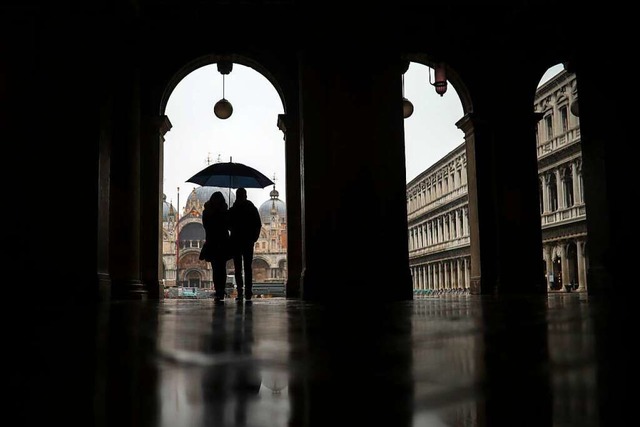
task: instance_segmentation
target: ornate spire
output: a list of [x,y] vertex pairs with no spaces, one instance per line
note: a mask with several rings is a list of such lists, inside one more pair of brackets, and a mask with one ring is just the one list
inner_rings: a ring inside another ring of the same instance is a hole
[[207,165],[211,165],[212,163],[211,152],[208,152],[207,157],[206,156],[205,162]]
[[277,180],[276,175],[274,172],[272,180],[273,182],[273,188],[270,194],[271,199],[274,200],[279,198],[279,193],[276,189],[276,182]]

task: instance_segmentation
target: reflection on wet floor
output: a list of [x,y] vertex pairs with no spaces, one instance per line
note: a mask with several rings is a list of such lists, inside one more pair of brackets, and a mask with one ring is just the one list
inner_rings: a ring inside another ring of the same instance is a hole
[[535,297],[486,297],[462,295],[420,298],[413,301],[360,306],[349,303],[322,305],[278,298],[259,300],[248,306],[228,300],[224,306],[214,306],[212,300],[167,300],[159,302],[122,302],[91,308],[39,311],[48,321],[34,315],[24,326],[36,328],[30,335],[15,335],[21,362],[39,369],[17,371],[15,393],[22,396],[48,396],[41,406],[48,411],[23,413],[24,426],[40,420],[110,426],[328,426],[349,424],[403,426],[609,426],[631,413],[628,368],[634,363],[626,341],[635,335],[627,302],[602,301],[577,293]]

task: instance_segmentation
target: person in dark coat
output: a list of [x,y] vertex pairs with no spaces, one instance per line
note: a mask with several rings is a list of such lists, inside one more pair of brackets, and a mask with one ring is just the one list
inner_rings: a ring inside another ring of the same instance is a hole
[[226,266],[226,262],[231,256],[229,229],[229,209],[223,195],[220,191],[216,191],[211,196],[209,200],[205,203],[202,218],[202,223],[205,230],[205,243],[201,253],[200,258],[212,263],[213,279],[215,291],[215,303],[224,303],[226,280],[227,275]]
[[247,199],[247,193],[245,188],[238,188],[236,191],[236,199],[233,205],[229,210],[230,220],[230,235],[237,289],[237,300],[241,301],[244,296],[246,301],[250,301],[253,295],[252,288],[252,263],[255,243],[258,239],[261,231],[262,223],[258,210],[252,202]]

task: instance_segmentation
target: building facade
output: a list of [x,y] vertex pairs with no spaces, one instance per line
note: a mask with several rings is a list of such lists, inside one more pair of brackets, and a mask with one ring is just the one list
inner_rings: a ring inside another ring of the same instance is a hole
[[[176,208],[164,198],[163,203],[162,234],[162,249],[164,287],[189,287],[213,290],[213,274],[211,264],[199,259],[200,251],[205,240],[205,231],[202,225],[202,215],[204,204],[215,191],[221,191],[230,206],[234,203],[235,197],[234,191],[225,188],[211,187],[199,187],[192,190],[187,199],[181,216],[178,217]],[[274,185],[270,198],[258,207],[263,224],[259,239],[256,243],[252,265],[254,283],[285,283],[287,275],[287,228],[285,203],[279,199],[279,194]],[[235,272],[233,261],[229,260],[227,264],[227,275],[232,276]]]
[[[540,117],[536,131],[540,207],[544,271],[549,291],[577,290],[586,292],[588,260],[586,255],[587,233],[583,181],[576,81],[574,74],[563,71],[538,88],[533,109]],[[467,192],[466,149],[463,143],[407,184],[407,198],[409,257],[414,293],[420,295],[470,292],[470,242]]]

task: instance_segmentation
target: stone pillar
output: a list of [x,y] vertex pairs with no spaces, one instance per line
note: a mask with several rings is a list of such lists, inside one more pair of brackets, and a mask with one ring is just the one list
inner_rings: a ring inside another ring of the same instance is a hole
[[[629,288],[629,284],[637,280],[634,268],[619,268],[619,266],[634,266],[637,262],[636,252],[631,250],[621,250],[619,244],[631,238],[629,231],[637,229],[637,216],[632,214],[629,207],[629,183],[637,183],[637,168],[621,165],[621,154],[631,149],[635,136],[635,111],[628,107],[628,92],[603,90],[601,72],[593,68],[589,53],[585,49],[584,55],[571,62],[571,68],[576,74],[579,108],[584,194],[588,235],[588,291],[590,295],[631,290],[637,292],[640,287]],[[630,69],[633,55],[619,55],[617,69]]]
[[555,169],[553,173],[554,173],[556,185],[557,203],[558,210],[561,210],[566,207],[565,204],[564,191],[563,178],[561,174],[559,169]]
[[582,169],[582,159],[580,159],[580,160],[576,162],[577,184],[577,200],[579,200],[579,204],[584,204],[584,185]]
[[[481,240],[479,218],[480,214],[478,205],[479,199],[478,191],[485,187],[478,185],[478,171],[485,171],[485,161],[479,156],[485,153],[476,149],[476,138],[485,133],[485,123],[474,116],[467,114],[456,125],[465,133],[465,140],[467,163],[468,197],[467,224],[470,237],[470,289],[472,294],[479,294],[483,293],[481,278],[482,279],[483,268],[488,269],[487,274],[493,269],[491,264],[485,263],[486,267],[482,265],[480,254],[484,239]],[[488,222],[492,216],[488,211]],[[487,165],[487,170],[490,170],[491,166]],[[491,275],[496,274],[492,272]]]
[[[305,300],[339,301],[338,295],[348,295],[379,300],[409,300],[413,297],[408,259],[406,186],[401,76],[401,61],[381,51],[343,50],[334,45],[329,51],[322,48],[310,49],[300,54],[300,70],[302,150],[302,178],[303,266],[302,295]],[[370,264],[370,253],[360,248],[376,247],[381,241],[385,241],[385,260],[376,266],[375,277],[358,267]]]
[[431,270],[431,276],[430,274],[431,282],[431,288],[434,290],[438,289],[437,272],[438,274],[437,268],[437,264],[435,263],[430,264]]
[[565,285],[569,285],[570,283],[569,268],[569,264],[567,246],[568,242],[561,242],[560,246],[561,250],[561,260],[562,276],[562,280],[563,290]]
[[[465,133],[469,182],[469,218],[471,231],[472,293],[528,293],[537,294],[547,292],[541,273],[540,255],[542,247],[538,193],[538,170],[534,129],[539,116],[532,113],[529,99],[522,93],[517,94],[493,93],[494,97],[504,97],[504,104],[510,104],[509,110],[492,111],[481,120],[478,116],[466,116],[457,123]],[[518,144],[514,143],[513,135],[518,135]]]
[[163,153],[164,135],[171,129],[172,125],[167,116],[153,116],[151,113],[153,104],[158,106],[159,102],[151,102],[143,116],[143,130],[141,142],[144,146],[142,152],[146,153],[141,158],[141,212],[144,219],[141,223],[141,235],[144,236],[140,239],[141,251],[141,279],[151,299],[163,299],[162,270],[162,191],[157,190],[162,187],[163,180],[164,158]]
[[128,65],[114,68],[116,83],[114,89],[113,122],[110,193],[110,268],[112,280],[112,299],[145,299],[148,293],[141,282],[140,273],[140,229],[141,205],[140,160],[140,70],[136,65],[133,53],[122,58]]
[[418,248],[418,243],[417,245],[418,239],[418,232],[417,227],[413,226],[410,230],[409,237],[409,248],[410,250],[414,250]]
[[[109,130],[113,115],[113,92],[107,83],[101,89],[102,95],[105,101],[100,110],[100,133],[98,145],[98,174],[99,188],[97,192],[98,201],[96,214],[97,226],[97,266],[98,300],[103,301],[110,301],[112,285],[111,279],[109,255],[110,215],[111,210],[110,205],[110,177],[112,150],[112,136]],[[102,72],[107,71],[102,68]]]
[[542,212],[543,214],[547,214],[550,210],[549,195],[549,180],[548,175],[549,174],[545,173],[541,176],[542,184]]
[[572,179],[572,183],[573,197],[574,207],[582,203],[582,199],[580,193],[579,177],[578,170],[578,166],[577,161],[571,162]]
[[585,255],[583,248],[584,248],[584,242],[579,240],[576,242],[577,254],[577,258],[578,280],[578,291],[587,291],[586,282],[587,276],[586,272],[586,268]]
[[302,273],[302,228],[301,205],[301,194],[300,145],[301,139],[299,123],[299,117],[297,111],[297,100],[291,100],[292,106],[287,109],[287,114],[279,115],[278,120],[278,127],[284,134],[284,138],[286,158],[286,181],[287,189],[286,193],[287,223],[287,260],[288,272],[285,286],[287,298],[301,298],[300,282]]
[[449,263],[445,261],[445,262],[442,263],[443,269],[443,276],[444,288],[446,289],[450,288],[450,267]]
[[543,249],[543,257],[546,267],[546,274],[545,279],[548,289],[551,286],[550,275],[553,274],[553,267],[552,250],[551,246],[546,245]]
[[461,221],[463,232],[463,236],[468,236],[470,235],[469,226],[469,212],[468,207],[462,209],[462,223]]
[[470,261],[469,257],[464,259],[465,277],[465,287],[466,289],[470,289],[471,285],[471,272]]
[[431,227],[429,221],[427,221],[426,223],[425,221],[426,235],[426,246],[430,246],[431,244],[431,238],[430,233]]

